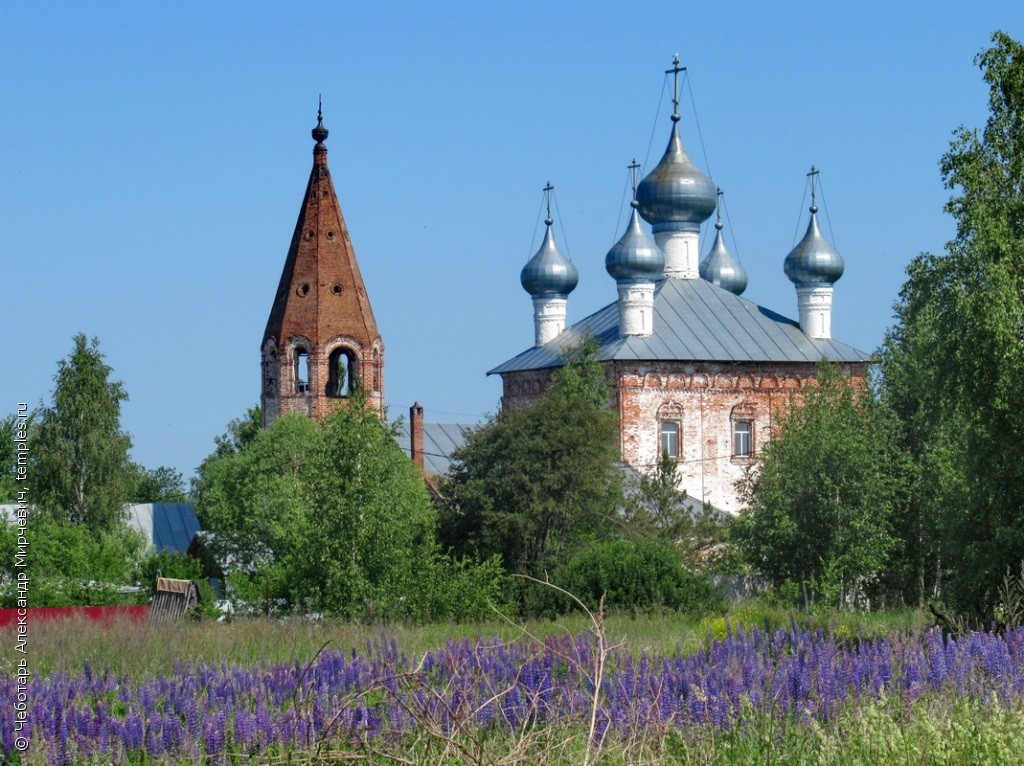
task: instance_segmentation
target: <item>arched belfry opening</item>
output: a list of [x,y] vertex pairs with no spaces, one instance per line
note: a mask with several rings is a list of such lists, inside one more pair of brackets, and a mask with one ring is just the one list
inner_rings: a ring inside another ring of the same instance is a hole
[[[328,166],[326,142],[329,134],[320,111],[313,131],[313,165],[263,339],[261,400],[264,426],[285,413],[298,413],[320,418],[351,401],[357,391],[364,395],[358,399],[384,416],[383,368],[384,348]],[[269,353],[281,343],[276,355]]]
[[359,370],[359,361],[354,351],[343,347],[334,350],[328,357],[328,379],[326,391],[326,395],[331,398],[347,398],[355,394],[360,389]]
[[294,388],[296,394],[304,394],[309,392],[310,388],[311,374],[310,357],[309,350],[301,346],[297,346],[294,352]]

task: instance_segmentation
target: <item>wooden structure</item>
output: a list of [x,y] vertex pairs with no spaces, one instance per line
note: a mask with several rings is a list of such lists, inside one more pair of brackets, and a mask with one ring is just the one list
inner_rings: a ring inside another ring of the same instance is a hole
[[199,601],[199,592],[195,581],[158,577],[149,615],[149,624],[154,625],[171,623],[180,620],[188,610],[197,605]]

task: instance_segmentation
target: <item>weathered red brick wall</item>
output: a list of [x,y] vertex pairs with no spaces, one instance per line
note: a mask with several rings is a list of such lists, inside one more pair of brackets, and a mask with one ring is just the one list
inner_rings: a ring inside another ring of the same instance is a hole
[[[680,428],[680,487],[696,498],[728,512],[739,512],[741,504],[736,484],[755,461],[760,448],[767,442],[792,402],[802,397],[805,387],[817,384],[815,364],[767,363],[615,362],[605,368],[614,388],[614,402],[620,416],[620,445],[623,459],[638,470],[648,472],[656,466],[661,454],[660,435],[662,419],[677,422]],[[527,404],[541,394],[550,379],[549,371],[528,371],[504,375],[503,407]],[[753,457],[733,456],[733,424],[738,420],[751,423]],[[866,364],[850,364],[843,367],[857,385],[865,385]]]

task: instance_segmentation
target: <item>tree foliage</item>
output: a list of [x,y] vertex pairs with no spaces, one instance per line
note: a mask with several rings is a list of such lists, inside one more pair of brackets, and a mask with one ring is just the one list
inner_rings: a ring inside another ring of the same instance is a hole
[[185,481],[179,470],[166,466],[161,466],[155,469],[147,469],[143,466],[138,464],[132,464],[132,488],[129,495],[130,502],[139,503],[188,503],[189,499],[185,487]]
[[31,447],[31,469],[29,477],[33,503],[57,520],[84,524],[93,532],[113,530],[122,518],[124,504],[130,494],[132,474],[128,453],[132,441],[120,428],[121,405],[128,397],[121,382],[110,380],[111,368],[105,363],[96,338],[89,342],[82,333],[74,337],[74,347],[68,358],[59,362],[51,406],[42,409]]
[[886,417],[867,389],[855,388],[834,365],[823,363],[819,366],[818,385],[807,390],[803,403],[794,401],[778,432],[763,448],[759,468],[747,476],[742,488],[747,505],[733,525],[733,535],[750,567],[780,584],[788,581],[831,600],[863,594],[881,574],[895,545],[891,523],[901,497],[902,461]]
[[595,540],[611,537],[618,531],[617,513],[621,503],[621,480],[615,464],[618,459],[617,416],[607,405],[609,394],[602,367],[596,360],[596,343],[583,344],[553,376],[547,391],[531,406],[505,409],[484,426],[470,434],[465,445],[454,453],[451,472],[443,483],[442,542],[454,551],[483,559],[498,554],[507,571],[543,578],[574,552]]
[[599,542],[573,555],[558,571],[554,579],[557,585],[572,593],[592,609],[597,609],[603,597],[606,608],[635,611],[640,610],[663,609],[703,615],[721,606],[722,595],[704,578],[683,567],[676,546],[663,541],[644,539]]
[[17,497],[18,483],[16,473],[18,456],[16,439],[17,431],[16,425],[18,418],[14,413],[0,419],[0,503],[14,503]]
[[285,416],[204,462],[198,484],[198,510],[205,528],[212,531],[207,544],[218,546],[234,592],[250,604],[265,605],[273,610],[290,609],[319,611],[344,616],[375,617],[424,617],[428,608],[418,596],[431,581],[434,564],[436,516],[417,468],[400,451],[389,432],[369,408],[350,405],[318,422],[302,416]]
[[1014,448],[1024,434],[1024,242],[1024,46],[998,31],[991,46],[975,58],[989,89],[989,116],[983,131],[959,127],[940,165],[944,183],[953,193],[945,209],[956,218],[956,235],[942,256],[923,254],[912,263],[896,309],[897,323],[887,336],[883,347],[884,397],[900,417],[904,442],[919,470],[910,523],[917,532],[920,589],[932,564],[949,570],[948,592],[960,607],[981,612],[990,606],[1002,576],[1024,559],[1024,467]]
[[635,482],[628,486],[622,516],[624,535],[633,540],[660,540],[676,548],[684,565],[694,571],[720,569],[726,559],[729,517],[708,506],[701,508],[688,498],[686,491],[679,489],[679,462],[665,454],[652,474],[638,474]]
[[24,568],[15,568],[16,536],[17,528],[12,524],[0,521],[0,582],[8,582],[8,587],[0,591],[0,606],[13,606],[15,595],[10,585],[16,572],[24,572],[29,576],[31,584],[29,594],[31,606],[98,605],[129,602],[135,597],[121,592],[121,586],[134,585],[138,577],[139,567],[146,555],[145,541],[141,534],[122,523],[105,530],[93,531],[85,525],[65,522],[43,513],[33,513],[29,521],[30,548]]

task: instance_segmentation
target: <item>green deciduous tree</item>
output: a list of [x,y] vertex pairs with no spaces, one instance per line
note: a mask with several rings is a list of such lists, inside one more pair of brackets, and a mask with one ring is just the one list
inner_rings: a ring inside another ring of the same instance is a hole
[[17,460],[16,429],[17,417],[13,413],[0,420],[0,503],[15,503],[19,483],[16,477]]
[[1024,233],[1024,45],[997,31],[990,47],[975,59],[989,88],[989,116],[983,131],[960,127],[940,165],[945,185],[954,192],[945,209],[956,218],[957,231],[944,256],[921,255],[911,265],[897,307],[897,324],[887,337],[883,351],[884,394],[902,421],[904,441],[914,456],[920,472],[911,521],[919,532],[922,561],[939,560],[950,573],[947,591],[962,608],[983,613],[989,606],[1007,568],[1015,572],[1024,554],[1024,465],[1015,454],[1024,430]]
[[546,392],[531,406],[505,409],[484,426],[470,434],[465,445],[454,453],[452,471],[443,483],[442,542],[455,551],[482,559],[499,554],[507,571],[542,578],[575,551],[594,540],[614,536],[619,528],[617,516],[621,503],[621,480],[615,464],[618,458],[617,415],[607,406],[608,392],[602,367],[595,359],[596,345],[584,344],[554,376]]
[[130,501],[136,503],[185,503],[190,502],[185,487],[185,482],[181,473],[172,467],[162,466],[155,469],[149,469],[137,464],[132,465],[132,486],[129,496]]
[[288,414],[203,463],[197,485],[198,511],[205,527],[213,532],[208,544],[221,546],[230,585],[250,604],[279,609],[313,610],[344,616],[373,617],[428,617],[439,608],[436,599],[419,598],[434,580],[436,516],[417,468],[399,450],[392,435],[371,410],[357,405],[343,408],[319,422]]
[[72,524],[55,519],[47,514],[36,513],[31,516],[28,529],[30,542],[26,568],[15,568],[16,526],[0,521],[0,582],[7,582],[9,586],[0,590],[0,606],[12,606],[16,595],[10,584],[16,572],[24,572],[30,577],[29,606],[101,605],[115,603],[129,603],[136,597],[121,591],[121,586],[134,585],[138,578],[140,565],[145,557],[145,541],[141,534],[129,528],[127,524],[118,524],[107,530],[94,531],[83,524]]
[[105,364],[96,338],[90,343],[82,333],[74,337],[74,347],[68,358],[59,362],[51,406],[42,409],[31,447],[31,470],[29,475],[32,503],[56,520],[85,524],[92,531],[113,530],[120,521],[131,488],[132,474],[128,453],[131,443],[130,437],[120,429],[121,404],[128,398],[121,382],[110,380],[111,368]]
[[867,593],[885,568],[896,542],[892,532],[892,520],[902,496],[903,459],[891,435],[891,425],[869,390],[855,388],[834,365],[823,364],[819,367],[818,386],[808,389],[802,403],[795,401],[776,435],[763,448],[759,465],[742,485],[747,505],[732,527],[733,536],[750,567],[780,584],[787,581],[829,599],[843,600]]

